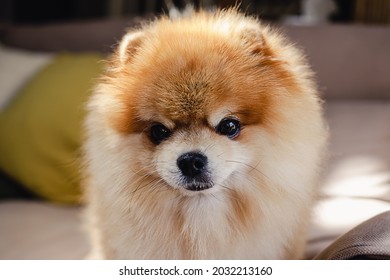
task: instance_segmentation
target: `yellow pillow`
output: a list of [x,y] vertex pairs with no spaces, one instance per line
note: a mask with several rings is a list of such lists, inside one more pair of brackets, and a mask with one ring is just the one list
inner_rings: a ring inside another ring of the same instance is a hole
[[60,54],[54,58],[52,62],[39,72],[21,91],[18,95],[0,115],[0,169],[20,182],[37,195],[51,201],[63,203],[76,203],[80,201],[80,187],[79,160],[82,135],[82,120],[85,114],[85,104],[96,78],[101,72],[103,65],[100,61],[102,57],[96,54]]

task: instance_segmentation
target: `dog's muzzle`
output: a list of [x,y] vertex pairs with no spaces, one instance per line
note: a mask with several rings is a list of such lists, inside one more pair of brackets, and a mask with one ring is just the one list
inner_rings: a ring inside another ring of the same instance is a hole
[[182,154],[177,160],[177,165],[181,173],[181,180],[185,189],[192,191],[202,191],[211,188],[213,184],[210,179],[209,175],[208,166],[208,161],[207,157],[203,154],[197,151],[193,151]]

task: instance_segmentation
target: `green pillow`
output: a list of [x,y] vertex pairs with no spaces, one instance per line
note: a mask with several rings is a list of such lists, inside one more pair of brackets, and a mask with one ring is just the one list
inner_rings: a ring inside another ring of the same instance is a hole
[[51,201],[63,203],[75,203],[80,202],[80,149],[82,138],[82,123],[85,113],[85,104],[95,81],[103,69],[102,57],[97,54],[60,54],[54,58],[52,62],[39,72],[21,91],[18,95],[0,115],[0,169],[21,183],[34,193]]

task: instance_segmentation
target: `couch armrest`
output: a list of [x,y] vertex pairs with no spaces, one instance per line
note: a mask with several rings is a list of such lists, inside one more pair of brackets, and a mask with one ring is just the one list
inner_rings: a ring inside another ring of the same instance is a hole
[[390,54],[390,26],[337,25],[324,25],[320,26],[289,26],[283,27],[291,39],[303,47],[317,75],[321,89],[326,99],[390,99],[390,80],[389,76]]

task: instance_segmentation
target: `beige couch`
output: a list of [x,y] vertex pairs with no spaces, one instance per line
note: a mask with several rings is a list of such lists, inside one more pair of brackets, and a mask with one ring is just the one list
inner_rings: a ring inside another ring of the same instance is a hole
[[[313,215],[306,254],[306,258],[312,258],[332,243],[340,236],[364,221],[390,209],[390,27],[372,26],[329,26],[311,27],[283,27],[291,39],[304,48],[318,76],[321,90],[324,94],[326,112],[331,134],[330,159],[321,182],[321,196]],[[14,198],[0,201],[0,259],[83,259],[88,251],[88,242],[82,226],[82,206],[63,206],[40,200],[24,200]],[[119,20],[115,21],[36,27],[12,27],[4,31],[3,41],[9,46],[39,51],[87,51],[91,50],[106,51],[122,34],[125,26],[131,25],[132,21]]]

